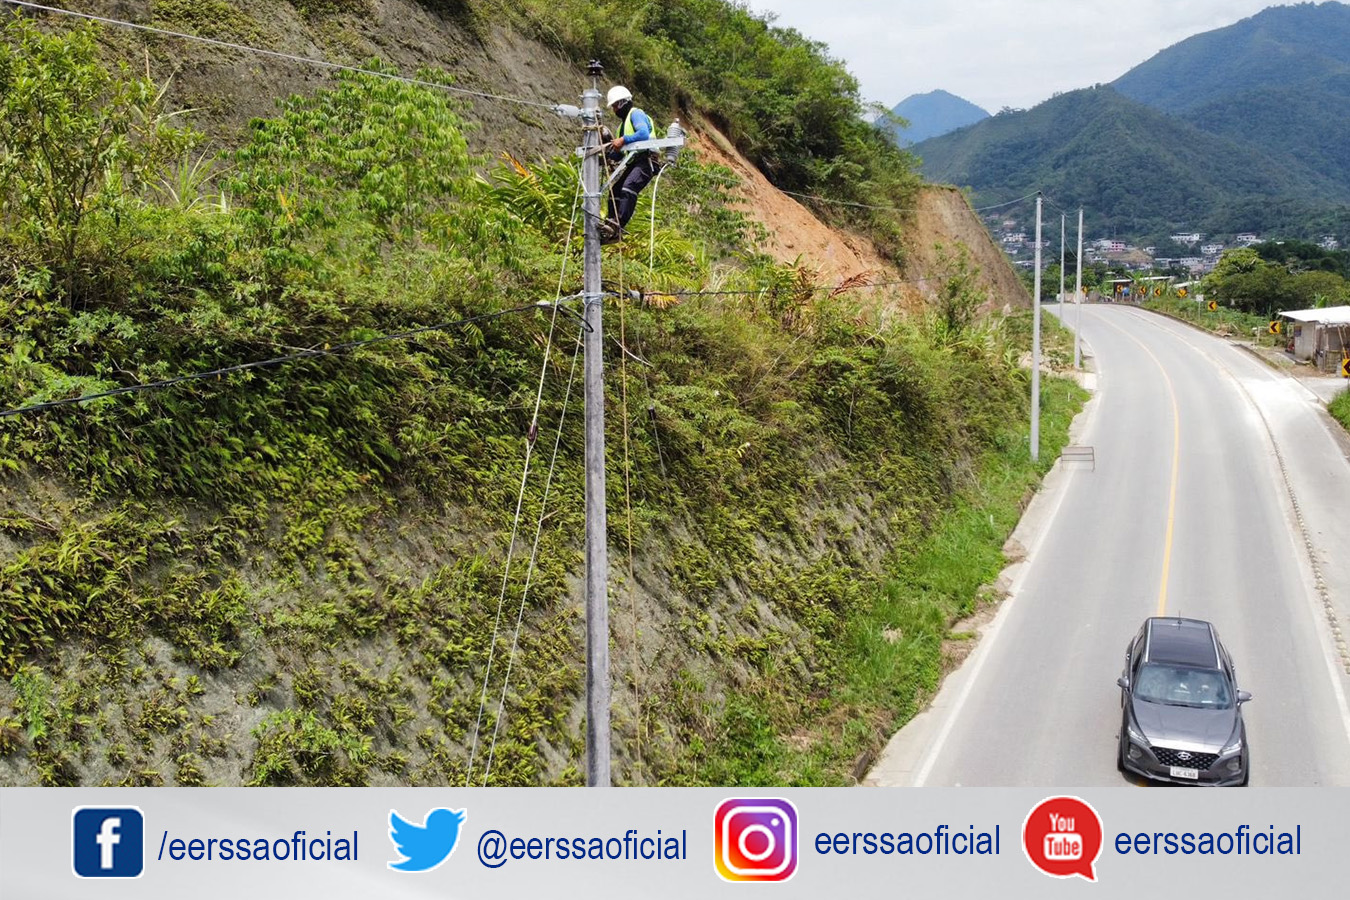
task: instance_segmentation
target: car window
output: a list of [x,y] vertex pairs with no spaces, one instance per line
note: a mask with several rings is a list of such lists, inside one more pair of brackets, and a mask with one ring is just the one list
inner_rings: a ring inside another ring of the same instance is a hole
[[1135,682],[1133,692],[1136,699],[1158,704],[1199,708],[1229,708],[1232,704],[1232,698],[1223,670],[1206,669],[1150,663],[1141,667]]

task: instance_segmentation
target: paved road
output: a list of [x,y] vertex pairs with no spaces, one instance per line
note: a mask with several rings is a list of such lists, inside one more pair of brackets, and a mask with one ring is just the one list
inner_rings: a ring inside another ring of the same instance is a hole
[[1067,786],[1121,785],[1114,756],[1120,719],[1116,684],[1126,645],[1147,615],[1179,614],[1212,620],[1235,658],[1240,685],[1256,697],[1245,709],[1253,763],[1252,785],[1350,785],[1350,680],[1332,622],[1350,629],[1350,563],[1329,548],[1350,546],[1350,467],[1307,390],[1226,342],[1137,309],[1104,305],[1084,308],[1083,336],[1098,376],[1098,391],[1075,442],[1095,447],[1096,469],[1060,464],[1029,516],[1030,556],[1014,577],[1013,592],[965,665],[947,681],[932,708],[895,737],[867,780],[882,785]]

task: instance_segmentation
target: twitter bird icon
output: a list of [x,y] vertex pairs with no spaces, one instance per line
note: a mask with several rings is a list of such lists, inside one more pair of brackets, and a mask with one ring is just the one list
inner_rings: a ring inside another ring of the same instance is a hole
[[466,815],[466,809],[456,810],[438,808],[431,811],[426,817],[424,826],[415,824],[404,819],[394,810],[390,811],[390,838],[399,853],[405,858],[388,864],[388,868],[408,872],[423,872],[432,870],[448,859],[457,846],[461,827]]

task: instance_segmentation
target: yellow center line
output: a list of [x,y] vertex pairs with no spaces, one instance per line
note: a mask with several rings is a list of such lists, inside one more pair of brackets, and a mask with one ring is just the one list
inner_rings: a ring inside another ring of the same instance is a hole
[[1157,614],[1160,618],[1166,614],[1170,568],[1173,544],[1180,456],[1180,415],[1174,383],[1162,363],[1149,347],[1133,335],[1113,323],[1107,323],[1136,344],[1151,358],[1162,374],[1168,391],[1172,407],[1173,427],[1172,467],[1163,551],[1161,576],[1158,598]]

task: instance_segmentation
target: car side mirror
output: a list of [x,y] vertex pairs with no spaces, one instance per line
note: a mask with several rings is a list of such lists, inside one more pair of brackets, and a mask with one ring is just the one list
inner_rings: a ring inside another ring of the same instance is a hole
[[1125,690],[1129,690],[1129,682],[1128,677],[1122,676],[1117,679],[1117,684],[1121,689]]
[[1240,704],[1247,702],[1254,698],[1250,692],[1243,690],[1239,690],[1237,693],[1237,702]]

